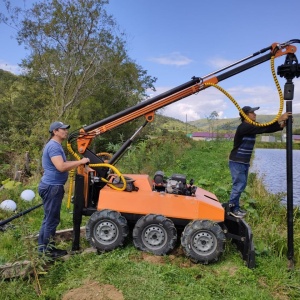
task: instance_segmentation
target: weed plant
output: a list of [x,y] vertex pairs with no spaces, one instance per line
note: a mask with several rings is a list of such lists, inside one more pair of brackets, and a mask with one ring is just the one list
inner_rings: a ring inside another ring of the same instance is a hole
[[[129,237],[123,247],[100,255],[93,253],[73,256],[67,261],[58,260],[50,265],[36,255],[36,239],[29,239],[25,237],[37,234],[43,215],[42,209],[38,209],[12,222],[15,227],[0,233],[0,263],[14,262],[20,260],[30,260],[34,267],[34,272],[29,276],[0,281],[1,299],[9,300],[14,299],[62,299],[64,294],[71,289],[76,288],[90,281],[95,281],[101,284],[111,284],[121,291],[125,299],[133,300],[138,299],[152,300],[165,299],[195,299],[200,300],[233,299],[244,300],[255,299],[274,300],[300,299],[300,275],[299,258],[300,238],[299,209],[295,207],[294,220],[295,269],[290,270],[287,266],[286,208],[281,205],[281,195],[269,195],[255,174],[250,174],[248,187],[242,196],[242,204],[248,211],[246,219],[253,231],[256,254],[256,269],[247,269],[235,247],[228,241],[223,255],[218,262],[209,265],[193,264],[177,248],[170,254],[152,262],[145,259],[145,254],[135,249]],[[143,141],[131,149],[116,166],[124,173],[146,173],[152,176],[159,170],[164,171],[166,177],[179,173],[186,175],[188,179],[194,178],[196,185],[216,194],[221,202],[228,202],[231,186],[231,179],[228,166],[228,156],[233,142],[226,141],[196,142],[182,136],[167,135],[160,138]],[[62,221],[58,229],[68,228],[72,227],[72,215],[66,208],[66,198],[62,210]],[[25,209],[40,202],[38,195],[33,203],[19,203]],[[70,242],[61,241],[59,247],[70,249]],[[8,217],[8,213],[1,212],[1,218]],[[81,246],[88,246],[83,236]],[[19,197],[19,192],[14,191],[15,199]],[[31,186],[36,189],[37,182]],[[5,191],[5,197],[11,196]],[[89,220],[85,216],[83,222]]]

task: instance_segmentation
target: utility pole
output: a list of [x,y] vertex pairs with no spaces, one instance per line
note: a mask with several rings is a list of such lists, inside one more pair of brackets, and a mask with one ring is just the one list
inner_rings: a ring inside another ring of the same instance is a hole
[[186,136],[187,134],[187,113],[186,115]]

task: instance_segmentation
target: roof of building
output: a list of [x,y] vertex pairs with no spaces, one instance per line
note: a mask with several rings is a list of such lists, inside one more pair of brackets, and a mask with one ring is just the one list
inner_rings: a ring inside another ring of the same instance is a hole
[[294,135],[292,136],[293,140],[300,140],[300,135]]

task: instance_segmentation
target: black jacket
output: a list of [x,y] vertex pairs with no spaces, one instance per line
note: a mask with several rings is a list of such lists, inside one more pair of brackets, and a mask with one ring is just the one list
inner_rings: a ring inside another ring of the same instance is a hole
[[282,130],[283,128],[276,121],[275,123],[265,127],[261,127],[255,126],[244,121],[237,127],[237,129],[234,138],[234,146],[229,156],[229,160],[242,163],[249,164],[253,150],[255,144],[256,134],[270,133]]

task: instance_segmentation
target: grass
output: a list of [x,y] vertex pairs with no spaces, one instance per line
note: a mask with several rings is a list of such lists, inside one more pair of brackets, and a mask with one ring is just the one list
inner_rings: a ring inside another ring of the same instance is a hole
[[[226,299],[274,299],[283,300],[300,298],[300,262],[299,210],[295,208],[294,221],[295,268],[291,270],[287,267],[286,224],[286,209],[280,205],[280,195],[269,195],[256,177],[252,174],[246,191],[243,195],[243,205],[249,210],[246,220],[252,228],[256,250],[256,268],[251,270],[246,267],[239,254],[231,243],[227,241],[225,251],[218,262],[209,265],[193,264],[183,254],[179,246],[170,255],[158,257],[136,250],[129,237],[124,247],[99,255],[94,253],[72,256],[68,261],[57,261],[47,268],[44,261],[36,257],[36,241],[24,237],[38,232],[42,216],[42,209],[37,209],[23,217],[13,221],[15,228],[0,233],[0,263],[13,262],[22,259],[30,259],[36,265],[36,277],[32,276],[0,281],[1,299],[62,299],[64,294],[73,289],[93,281],[102,284],[110,284],[123,293],[124,299],[156,299]],[[177,140],[171,136],[167,136],[162,140],[152,140],[138,146],[139,152],[133,147],[124,160],[123,164],[118,166],[125,174],[130,166],[130,171],[148,172],[151,176],[160,168],[168,176],[174,173],[181,173],[195,179],[195,184],[216,194],[222,202],[226,202],[229,196],[231,183],[227,160],[232,143],[222,142],[195,142],[184,139]],[[65,208],[66,200],[62,209],[62,220],[59,229],[72,227],[72,214]],[[17,204],[25,209],[38,203],[38,197],[31,203],[23,203],[18,197],[24,186],[13,191]],[[72,244],[65,241],[59,246],[70,249]],[[8,217],[8,213],[1,212],[0,218]],[[88,246],[83,236],[81,246]],[[83,224],[88,220],[85,216]],[[37,185],[32,185],[33,190]]]
[[[90,254],[82,256],[78,255],[65,262],[57,261],[44,276],[40,276],[39,282],[42,287],[42,294],[39,299],[60,299],[65,292],[84,284],[87,280],[112,285],[122,292],[125,299],[239,299],[298,299],[297,289],[298,283],[296,274],[287,271],[283,260],[276,258],[258,258],[258,268],[251,270],[241,264],[241,259],[231,245],[228,245],[226,253],[218,263],[208,266],[191,264],[185,257],[176,255],[175,259],[172,255],[164,257],[158,262],[148,262],[143,259],[142,253],[137,250],[130,243],[123,248],[100,255]],[[2,293],[2,299],[36,299],[36,288],[33,281],[17,279],[1,283],[1,290],[9,292]],[[276,268],[281,272],[273,272]]]

